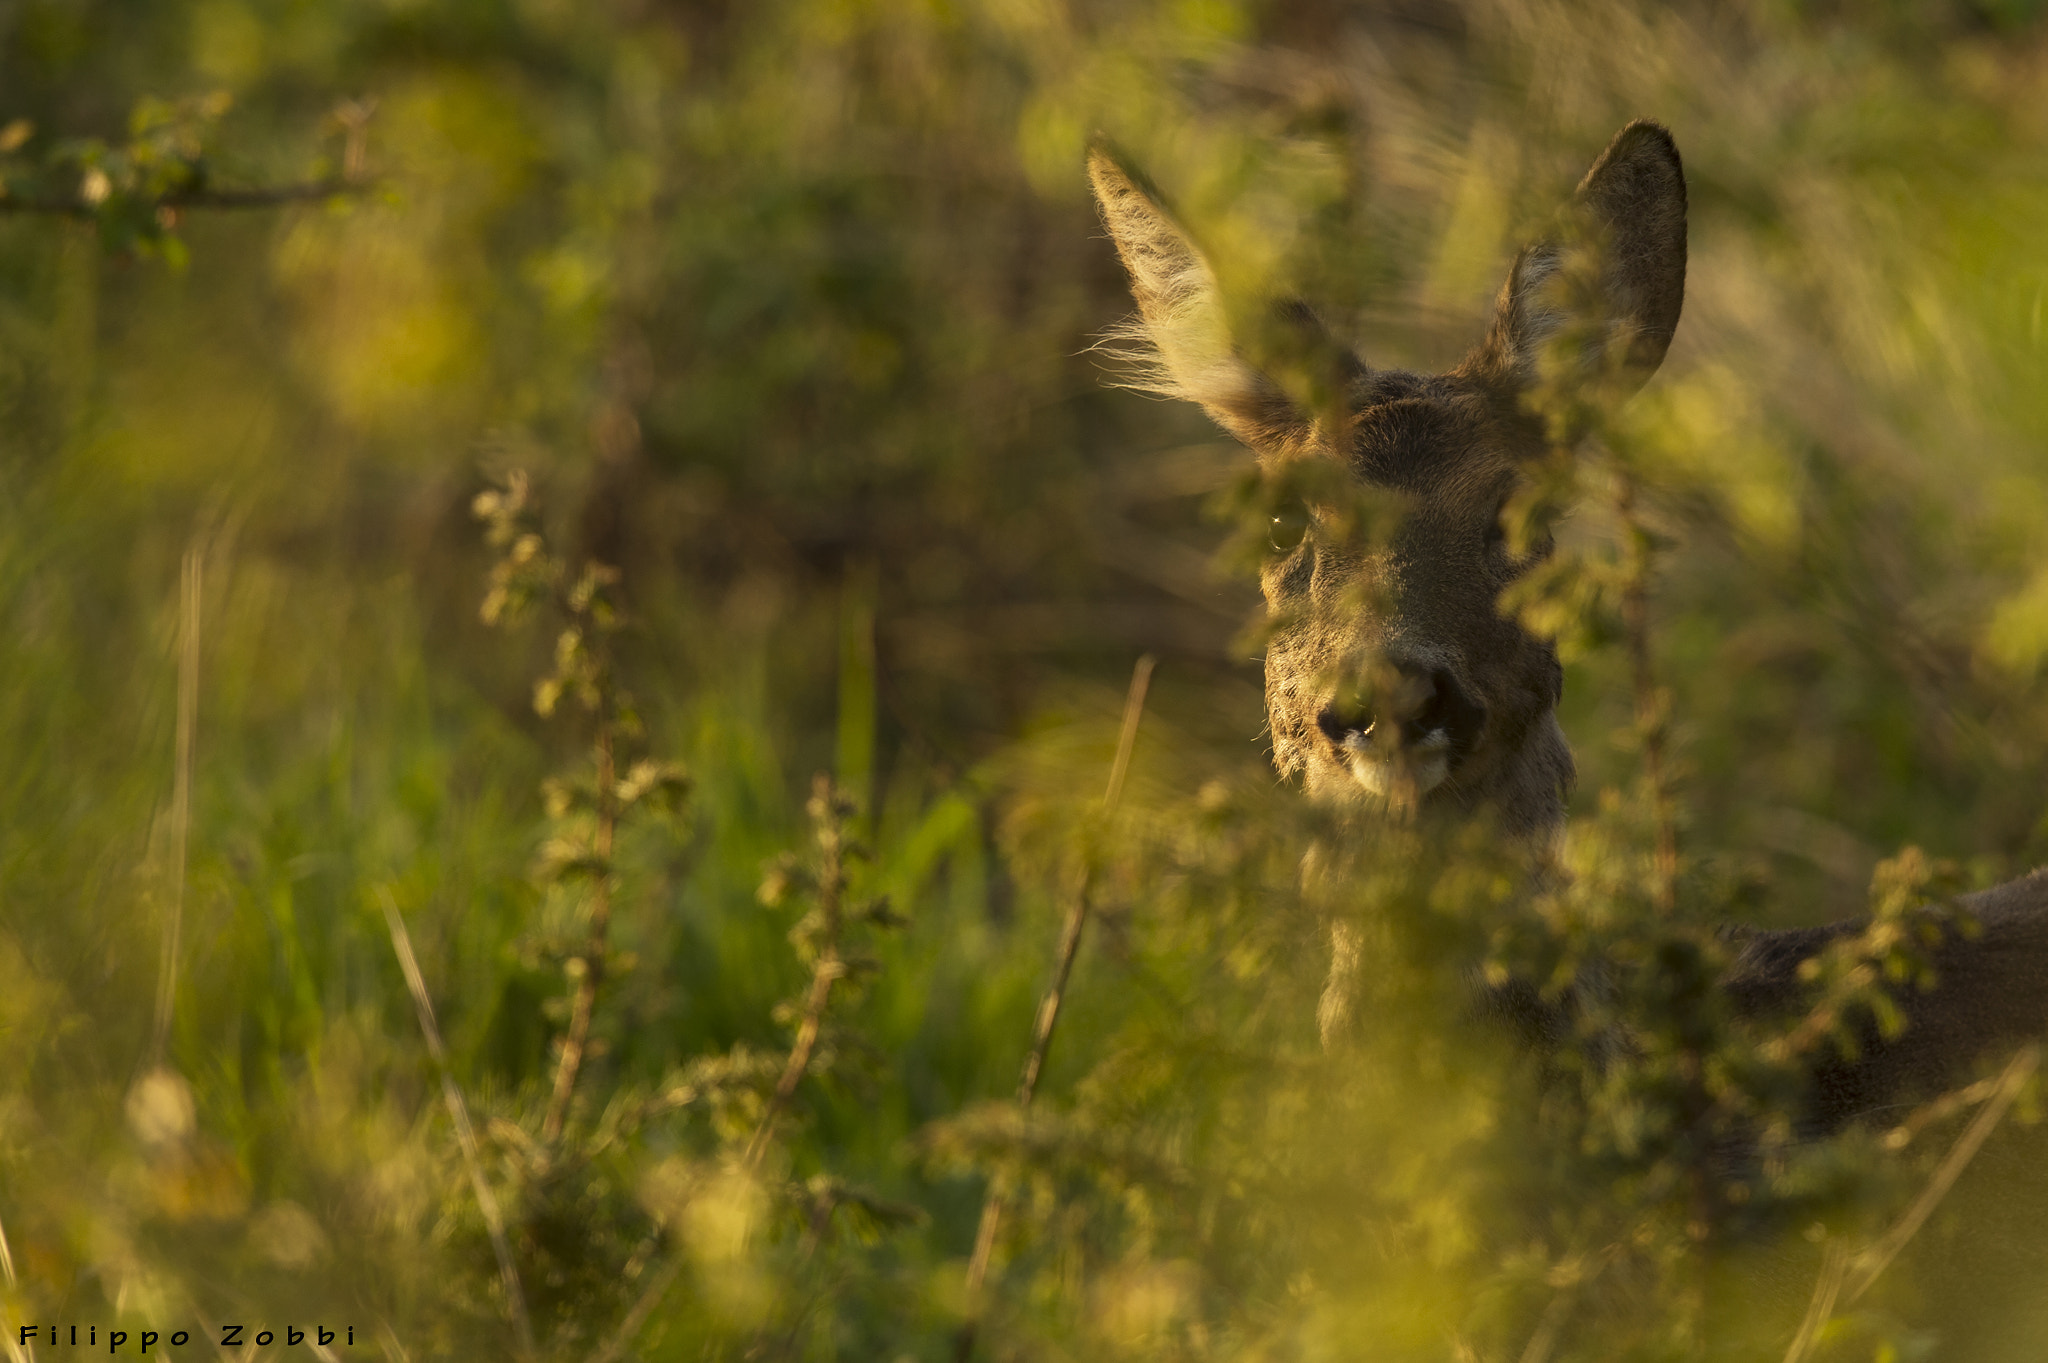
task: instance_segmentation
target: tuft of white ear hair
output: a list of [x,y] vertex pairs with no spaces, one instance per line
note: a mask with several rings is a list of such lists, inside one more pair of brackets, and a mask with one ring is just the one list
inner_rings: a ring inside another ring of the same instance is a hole
[[1172,218],[1105,153],[1097,149],[1089,157],[1089,174],[1104,221],[1130,276],[1140,315],[1108,331],[1098,348],[1125,366],[1119,385],[1133,390],[1194,401],[1242,439],[1276,395],[1273,384],[1242,358],[1233,343],[1216,278],[1208,262]]

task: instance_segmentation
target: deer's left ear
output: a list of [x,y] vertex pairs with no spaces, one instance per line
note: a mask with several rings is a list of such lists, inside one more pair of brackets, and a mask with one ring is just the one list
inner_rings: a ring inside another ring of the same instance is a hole
[[1297,436],[1307,428],[1308,416],[1266,372],[1248,360],[1232,332],[1214,272],[1207,260],[1172,217],[1101,147],[1089,154],[1088,170],[1102,216],[1130,278],[1140,317],[1137,324],[1111,332],[1110,340],[1134,343],[1124,357],[1136,361],[1137,372],[1129,387],[1195,401],[1224,429],[1252,448],[1265,451]]
[[1490,330],[1469,364],[1496,381],[1524,387],[1543,373],[1545,347],[1555,345],[1554,358],[1586,378],[1609,375],[1625,393],[1642,384],[1660,364],[1673,337],[1682,306],[1686,260],[1686,192],[1680,157],[1668,130],[1653,122],[1639,120],[1624,127],[1580,183],[1558,238],[1524,248],[1500,294]]

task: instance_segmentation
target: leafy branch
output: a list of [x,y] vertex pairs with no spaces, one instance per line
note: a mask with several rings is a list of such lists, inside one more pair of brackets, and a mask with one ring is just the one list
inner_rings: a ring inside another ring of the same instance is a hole
[[[812,973],[795,1036],[778,1081],[742,1157],[741,1166],[749,1175],[757,1170],[799,1082],[808,1072],[834,985],[861,964],[841,952],[846,922],[847,859],[863,850],[847,836],[847,822],[854,813],[854,805],[838,792],[830,776],[818,773],[806,809],[813,822],[817,856],[816,869],[808,871],[789,860],[771,869],[759,893],[764,905],[779,906],[797,880],[806,880],[815,905],[789,934],[800,955],[811,959]],[[858,911],[870,921],[889,922],[886,901],[875,901]]]
[[[808,859],[787,854],[769,864],[756,896],[764,906],[777,909],[794,898],[808,899],[810,906],[789,932],[790,942],[812,970],[800,1004],[790,999],[776,1010],[779,1017],[796,1023],[791,1045],[778,1068],[743,1044],[724,1057],[701,1059],[655,1103],[661,1106],[684,1106],[747,1087],[747,1080],[774,1072],[777,1077],[735,1163],[741,1180],[757,1180],[784,1127],[804,1078],[831,1065],[832,1050],[825,1045],[828,1017],[842,981],[851,983],[879,968],[879,961],[855,945],[856,930],[887,931],[903,925],[886,896],[854,895],[852,866],[871,854],[849,831],[858,809],[828,774],[818,773],[805,808],[812,825],[812,852]],[[795,1206],[803,1228],[796,1261],[807,1267],[842,1211],[861,1229],[871,1231],[921,1222],[923,1213],[824,1173],[780,1190],[786,1202]],[[674,1252],[653,1275],[606,1343],[593,1356],[596,1363],[608,1363],[624,1354],[684,1267],[684,1257]],[[788,1353],[802,1324],[801,1312],[783,1328],[780,1353]],[[765,1323],[744,1352],[748,1358],[760,1357],[769,1346]]]
[[558,1143],[590,1045],[590,1031],[598,995],[607,973],[608,943],[614,900],[614,857],[622,821],[639,808],[673,811],[689,786],[679,765],[642,756],[620,774],[622,747],[639,741],[644,733],[631,697],[618,683],[612,641],[624,622],[617,597],[618,570],[591,560],[572,576],[567,563],[551,551],[536,524],[530,479],[515,469],[499,487],[478,494],[472,510],[485,525],[487,541],[498,552],[480,614],[487,624],[508,625],[544,603],[561,619],[552,669],[536,683],[533,704],[540,716],[552,716],[566,698],[592,717],[590,770],[586,776],[548,781],[543,789],[552,829],[542,848],[540,874],[549,885],[587,884],[585,940],[565,959],[564,970],[572,986],[568,1019],[540,1132],[544,1144]]
[[131,111],[127,140],[114,142],[99,138],[60,138],[36,147],[37,129],[29,120],[17,118],[0,127],[0,214],[52,216],[94,223],[108,252],[157,257],[181,268],[188,256],[175,231],[187,211],[262,209],[359,193],[371,186],[365,170],[367,133],[374,102],[345,100],[328,116],[327,129],[343,139],[337,166],[306,179],[282,184],[238,186],[218,184],[208,149],[232,99],[224,91],[176,101],[144,99]]

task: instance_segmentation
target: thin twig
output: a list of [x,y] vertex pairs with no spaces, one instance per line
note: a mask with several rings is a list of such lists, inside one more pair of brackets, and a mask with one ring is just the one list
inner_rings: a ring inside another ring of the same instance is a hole
[[1540,1317],[1537,1326],[1520,1357],[1519,1363],[1546,1363],[1577,1298],[1577,1286],[1573,1285],[1556,1291]]
[[1677,856],[1675,820],[1666,769],[1668,726],[1668,699],[1657,685],[1651,653],[1648,596],[1651,571],[1649,538],[1637,515],[1635,486],[1626,472],[1618,472],[1615,505],[1625,535],[1625,573],[1622,612],[1629,653],[1634,704],[1642,748],[1644,778],[1651,796],[1655,843],[1652,900],[1660,913],[1669,914],[1675,907]]
[[[202,1306],[192,1287],[188,1286],[178,1293],[183,1300],[187,1311],[194,1319],[203,1319],[211,1313]],[[208,1332],[204,1336],[218,1358],[233,1363],[236,1356]],[[241,1346],[245,1356],[254,1346],[252,1339]],[[238,1306],[247,1300],[236,1294],[229,1294],[236,1298]]]
[[1105,794],[1103,810],[1105,815],[1112,814],[1120,802],[1151,677],[1156,665],[1156,658],[1148,652],[1137,660],[1128,690],[1118,744]]
[[[152,208],[175,210],[239,210],[265,208],[363,193],[372,187],[370,182],[340,178],[332,178],[277,186],[236,189],[173,189],[146,201]],[[0,214],[59,216],[88,220],[97,217],[105,200],[95,201],[76,196],[58,199],[20,198],[0,193]]]
[[1560,1265],[1551,1278],[1555,1291],[1540,1317],[1530,1339],[1519,1357],[1519,1363],[1547,1363],[1579,1297],[1587,1285],[1602,1275],[1623,1252],[1626,1242],[1614,1242],[1589,1261],[1578,1257]]
[[186,549],[181,566],[180,653],[176,719],[174,786],[172,816],[173,861],[170,910],[163,928],[157,996],[147,1069],[161,1066],[174,1014],[187,875],[198,696],[203,559],[197,544]]
[[444,1102],[450,1115],[497,1261],[521,1355],[530,1358],[534,1355],[534,1340],[524,1295],[506,1233],[501,1209],[484,1175],[479,1149],[464,1099],[454,1079],[430,1001],[399,908],[388,888],[380,886],[378,891],[392,941],[416,1009],[429,1052],[438,1069]]
[[[10,1359],[15,1363],[34,1363],[35,1357],[33,1343],[22,1341],[14,1323],[11,1310],[0,1310],[0,1326],[6,1330],[6,1343]],[[17,1289],[17,1283],[10,1245],[5,1230],[4,1223],[0,1223],[0,1274],[4,1274],[5,1284],[10,1295]]]
[[585,1057],[597,993],[603,977],[612,902],[611,865],[618,816],[611,697],[601,698],[597,726],[597,824],[593,847],[596,863],[589,930],[568,1031],[565,1036],[548,1108],[541,1129],[542,1141],[551,1143],[559,1138],[582,1061]]
[[[1033,1041],[1022,1070],[1017,1097],[1019,1111],[1028,1111],[1046,1059],[1090,908],[1090,869],[1084,860],[1061,932],[1053,978],[1042,1000],[1035,1020]],[[967,1316],[955,1340],[955,1363],[967,1363],[973,1353],[979,1322],[981,1294],[1010,1190],[999,1173],[993,1180],[985,1200],[966,1277]],[[1119,804],[1156,658],[1149,653],[1137,659],[1127,694],[1119,740],[1104,798],[1102,817],[1112,815]]]
[[1818,1332],[1832,1316],[1838,1300],[1845,1305],[1852,1304],[1864,1294],[1919,1231],[2015,1101],[2024,1084],[2040,1064],[2040,1046],[2034,1043],[2017,1051],[1996,1080],[1983,1107],[1955,1143],[1905,1214],[1882,1238],[1852,1260],[1839,1243],[1831,1242],[1804,1321],[1788,1352],[1784,1363],[1802,1363],[1817,1340]]
[[1846,1293],[1847,1302],[1858,1300],[1922,1226],[1965,1169],[2017,1097],[2021,1088],[2040,1063],[2040,1046],[2031,1044],[2016,1052],[1999,1077],[1996,1090],[1956,1142],[1901,1220],[1877,1243],[1860,1255]]
[[[807,1269],[823,1242],[837,1203],[829,1198],[820,1198],[813,1202],[799,1245],[796,1269],[800,1273]],[[781,1332],[773,1358],[788,1358],[796,1346],[805,1322],[824,1294],[812,1293],[805,1296],[792,1313],[786,1329]],[[764,1321],[741,1357],[745,1360],[758,1360],[767,1355],[768,1324]]]
[[[1614,506],[1624,537],[1623,621],[1627,642],[1644,783],[1649,794],[1654,842],[1650,892],[1653,908],[1666,922],[1675,914],[1678,871],[1676,816],[1667,758],[1670,706],[1669,693],[1658,684],[1652,649],[1649,594],[1654,568],[1651,536],[1638,511],[1635,481],[1628,470],[1616,466]],[[1677,1056],[1677,1074],[1683,1085],[1678,1101],[1681,1129],[1700,1130],[1716,1101],[1705,1084],[1705,1062],[1697,1047],[1687,1044]],[[1713,1226],[1717,1206],[1714,1181],[1703,1163],[1695,1159],[1688,1169],[1691,1232],[1702,1237]]]
[[342,101],[331,115],[344,133],[341,181],[346,184],[367,186],[369,182],[365,169],[367,154],[367,135],[369,123],[379,103],[375,97]]
[[378,1333],[380,1342],[388,1359],[395,1363],[410,1363],[410,1356],[387,1320],[380,1318],[378,1322]]
[[681,1270],[682,1256],[672,1254],[657,1270],[611,1336],[591,1358],[590,1363],[614,1363],[637,1335]]
[[1985,1101],[1999,1091],[2000,1076],[1991,1076],[1942,1095],[1918,1108],[1885,1134],[1881,1144],[1886,1150],[1900,1150],[1912,1142],[1924,1129]]
[[1840,1242],[1831,1240],[1825,1247],[1822,1268],[1815,1290],[1799,1329],[1785,1357],[1785,1363],[1802,1363],[1817,1343],[1820,1331],[1831,1318],[1839,1295],[1848,1263],[1848,1254]]

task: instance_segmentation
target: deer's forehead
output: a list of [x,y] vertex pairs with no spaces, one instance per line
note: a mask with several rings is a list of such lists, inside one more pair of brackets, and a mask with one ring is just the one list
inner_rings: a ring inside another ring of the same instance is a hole
[[1439,381],[1411,380],[1413,389],[1362,405],[1354,414],[1349,459],[1356,474],[1369,483],[1422,497],[1428,501],[1455,505],[1464,500],[1488,501],[1513,471],[1486,403],[1477,396],[1456,391]]

